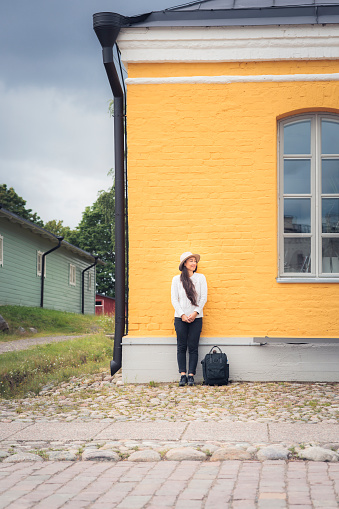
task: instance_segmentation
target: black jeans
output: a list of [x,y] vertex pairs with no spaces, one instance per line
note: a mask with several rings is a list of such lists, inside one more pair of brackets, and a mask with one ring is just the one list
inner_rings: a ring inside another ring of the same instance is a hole
[[[183,372],[195,375],[198,358],[198,347],[202,326],[202,318],[197,318],[191,323],[183,322],[181,318],[175,317],[174,323],[177,336],[177,358],[179,373]],[[187,372],[186,354],[188,348],[189,355],[189,367]]]

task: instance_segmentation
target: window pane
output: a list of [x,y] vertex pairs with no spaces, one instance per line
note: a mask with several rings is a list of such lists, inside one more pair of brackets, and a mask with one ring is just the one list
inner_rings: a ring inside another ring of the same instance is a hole
[[311,199],[295,198],[284,198],[284,233],[311,233]]
[[311,190],[310,173],[310,160],[284,160],[284,194],[310,194]]
[[339,198],[322,198],[322,233],[339,233]]
[[[322,160],[322,193],[330,194],[333,193],[339,193],[339,159],[334,159],[330,160]],[[339,152],[339,146],[338,149]]]
[[311,238],[284,238],[284,272],[287,273],[292,272],[307,273],[311,272]]
[[311,123],[308,119],[308,121],[304,121],[298,122],[284,126],[284,154],[310,154],[311,150],[310,148],[311,144]]
[[339,273],[339,238],[323,238],[322,243],[322,273]]
[[339,122],[334,122],[327,120],[322,120],[321,127],[322,152],[322,154],[339,154]]

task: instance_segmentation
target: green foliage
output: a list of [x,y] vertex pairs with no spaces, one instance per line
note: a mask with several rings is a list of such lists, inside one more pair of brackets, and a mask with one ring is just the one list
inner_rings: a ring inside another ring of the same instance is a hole
[[28,393],[38,394],[44,385],[52,382],[57,383],[85,373],[93,373],[108,365],[112,352],[112,340],[102,334],[92,335],[92,336],[59,343],[55,343],[34,347],[28,350],[5,353],[0,356],[0,396],[4,398],[13,398],[22,397]]
[[113,99],[109,101],[108,112],[111,117],[114,117],[114,99]]
[[45,224],[44,228],[55,235],[64,237],[65,240],[69,241],[68,239],[70,238],[74,231],[69,227],[63,225],[63,220],[56,220],[54,219],[49,221]]
[[98,198],[91,207],[87,207],[83,213],[82,219],[76,229],[70,233],[66,240],[86,251],[98,255],[101,260],[105,262],[105,265],[98,265],[96,269],[97,279],[97,292],[111,297],[115,297],[115,287],[114,283],[115,263],[114,232],[115,189],[113,185],[108,191],[100,191]]
[[85,315],[41,308],[18,306],[0,306],[0,313],[7,322],[10,328],[9,335],[0,335],[0,340],[11,340],[15,339],[10,335],[16,333],[18,327],[22,327],[27,330],[31,326],[38,330],[39,335],[69,335],[89,333],[99,329],[110,333],[114,328],[113,320],[107,321],[104,317],[93,315]]
[[16,193],[13,187],[10,187],[8,190],[6,184],[0,184],[0,202],[4,208],[14,213],[27,220],[31,221],[39,226],[44,226],[43,222],[39,216],[34,212],[33,214],[32,209],[26,209],[26,201]]

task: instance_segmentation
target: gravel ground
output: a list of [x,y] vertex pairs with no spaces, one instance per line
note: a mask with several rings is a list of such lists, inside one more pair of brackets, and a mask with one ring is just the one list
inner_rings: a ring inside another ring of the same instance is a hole
[[[197,386],[180,388],[177,384],[123,385],[120,372],[112,377],[103,372],[98,374],[71,379],[68,383],[46,386],[38,396],[29,396],[15,400],[0,400],[0,423],[21,422],[25,423],[52,422],[92,422],[97,419],[112,422],[130,421],[137,422],[167,421],[172,422],[225,422],[226,427],[232,421],[272,423],[313,423],[336,424],[339,420],[339,384],[320,383],[232,383],[227,386],[217,387]],[[282,443],[270,445],[262,443],[226,443],[215,441],[208,442],[143,440],[92,441],[51,441],[25,442],[8,439],[1,442],[0,461],[11,462],[53,460],[79,461],[77,460],[115,461],[127,459],[131,461],[158,461],[162,459],[193,460],[224,460],[307,459],[315,461],[339,461],[339,443]]]
[[[103,419],[112,423],[124,421],[141,422],[225,422],[225,427],[232,421],[238,422],[338,424],[339,420],[339,383],[231,383],[227,386],[211,387],[201,385],[179,388],[177,384],[152,384],[123,385],[121,372],[112,377],[104,372],[75,378],[67,382],[45,386],[37,397],[31,393],[22,399],[8,400],[0,399],[0,423],[21,422],[25,423],[52,422],[90,422]],[[312,461],[339,462],[339,438],[337,443],[281,443],[277,444],[208,442],[143,440],[91,441],[49,441],[27,442],[3,439],[0,447],[0,461],[11,462],[54,460],[76,461],[81,460],[112,461],[124,460],[135,461],[158,461],[162,459],[219,461],[224,460],[306,459]],[[0,344],[0,352],[23,349],[36,344],[69,340],[67,336],[27,339]]]
[[104,373],[72,379],[67,383],[63,383],[57,386],[45,386],[39,395],[16,400],[0,400],[0,422],[27,422],[40,420],[67,421],[77,420],[90,421],[94,419],[109,419],[113,422],[126,421],[217,421],[230,420],[247,422],[251,421],[262,422],[297,422],[334,424],[339,422],[339,383],[232,383],[227,386],[213,387],[199,385],[181,388],[174,384],[134,385],[123,385],[120,374],[111,377]]

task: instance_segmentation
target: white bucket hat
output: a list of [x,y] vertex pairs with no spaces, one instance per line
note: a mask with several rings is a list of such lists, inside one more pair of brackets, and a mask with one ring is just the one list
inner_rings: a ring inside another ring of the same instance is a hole
[[194,254],[191,252],[184,252],[180,257],[180,261],[179,270],[182,271],[184,263],[186,260],[192,257],[195,257],[197,262],[198,263],[200,259],[200,255],[198,254]]

